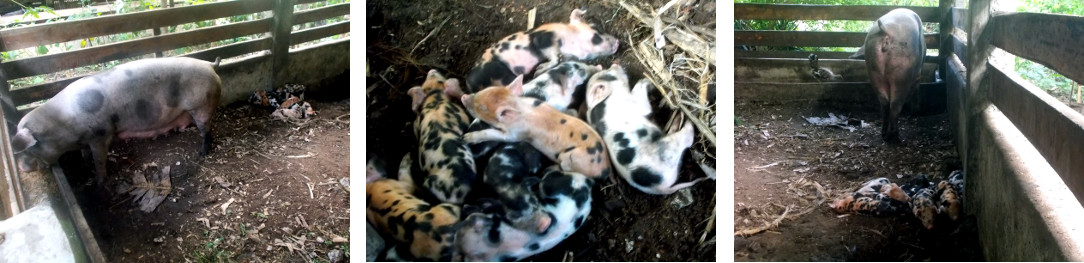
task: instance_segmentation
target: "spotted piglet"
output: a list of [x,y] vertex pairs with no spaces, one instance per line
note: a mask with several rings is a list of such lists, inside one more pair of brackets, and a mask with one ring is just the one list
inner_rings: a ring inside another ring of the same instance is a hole
[[591,76],[603,68],[598,65],[592,66],[581,62],[571,61],[566,61],[547,71],[540,71],[536,77],[525,85],[523,96],[536,98],[542,100],[559,111],[568,112],[566,109],[574,109],[582,103],[585,89],[584,85]]
[[487,141],[517,142],[524,141],[530,144],[559,165],[562,170],[581,173],[590,178],[606,178],[610,173],[610,159],[599,135],[585,123],[577,118],[563,113],[537,99],[518,97],[523,93],[522,76],[515,79],[509,86],[488,88],[474,95],[463,95],[461,100],[471,114],[495,128],[465,133],[463,137],[465,141],[472,144]]
[[537,189],[543,211],[551,218],[553,223],[546,229],[538,233],[517,228],[498,213],[472,213],[460,223],[455,242],[456,254],[454,259],[474,262],[485,261],[516,261],[549,250],[573,234],[584,224],[591,210],[591,190],[595,181],[577,173],[560,171],[556,166],[550,166],[546,171]]
[[530,176],[541,168],[542,154],[525,142],[507,143],[495,152],[489,160],[484,173],[484,182],[495,189],[500,204],[504,207],[504,216],[510,220],[517,228],[540,232],[547,228],[551,222],[548,216],[542,212],[537,197],[528,189],[539,182],[538,177]]
[[445,203],[434,206],[410,194],[416,189],[409,172],[412,160],[407,154],[401,162],[399,180],[379,177],[372,181],[366,183],[367,207],[366,215],[369,222],[380,231],[390,236],[395,240],[408,246],[410,254],[415,259],[426,259],[436,261],[449,261],[453,254],[453,240],[459,220],[460,206]]
[[525,32],[518,32],[504,38],[485,51],[480,59],[472,69],[467,80],[468,93],[477,92],[486,87],[508,85],[519,75],[527,75],[536,69],[540,71],[554,67],[562,56],[567,59],[586,60],[614,54],[618,49],[619,41],[612,36],[598,33],[593,24],[585,23],[581,16],[586,12],[578,9],[571,12],[569,24],[553,23],[545,24]]
[[420,166],[425,173],[422,186],[443,202],[461,204],[465,196],[469,193],[476,174],[473,155],[467,145],[462,139],[463,132],[467,129],[468,117],[463,108],[454,102],[462,93],[457,79],[447,79],[435,70],[430,70],[423,85],[411,88],[408,92],[413,99],[412,106],[418,115],[414,123],[414,131],[419,143],[418,157]]
[[692,145],[694,136],[691,124],[687,123],[679,130],[675,130],[677,122],[671,127],[668,135],[664,136],[656,125],[646,118],[651,112],[651,106],[647,96],[648,81],[642,80],[629,92],[627,75],[620,65],[614,64],[608,69],[594,75],[588,83],[586,101],[588,105],[587,119],[597,131],[602,134],[608,146],[618,174],[633,186],[643,192],[658,195],[667,195],[684,188],[689,187],[708,178],[700,178],[693,181],[676,184],[683,151]]

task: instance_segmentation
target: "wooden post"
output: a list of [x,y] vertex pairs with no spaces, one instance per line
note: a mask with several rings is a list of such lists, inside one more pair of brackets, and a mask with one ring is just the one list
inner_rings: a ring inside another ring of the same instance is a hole
[[[157,28],[153,28],[153,34],[154,36],[158,36],[162,33],[162,29],[155,27]],[[168,8],[167,1],[171,1],[169,0],[161,0],[160,3],[160,8]],[[159,52],[155,52],[155,58],[159,58],[163,57],[163,52],[161,51],[157,51]]]
[[274,88],[282,85],[284,80],[281,73],[286,66],[289,60],[288,56],[290,41],[290,35],[292,27],[294,0],[275,0],[272,10],[273,14],[273,20],[271,32],[272,36],[271,58],[272,62],[271,80],[268,89]]

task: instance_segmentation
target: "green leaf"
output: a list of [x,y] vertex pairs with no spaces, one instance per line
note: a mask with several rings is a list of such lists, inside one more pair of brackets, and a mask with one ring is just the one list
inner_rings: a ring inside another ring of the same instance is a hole
[[37,54],[42,55],[47,54],[49,50],[48,49],[47,47],[43,45],[39,45],[36,50]]

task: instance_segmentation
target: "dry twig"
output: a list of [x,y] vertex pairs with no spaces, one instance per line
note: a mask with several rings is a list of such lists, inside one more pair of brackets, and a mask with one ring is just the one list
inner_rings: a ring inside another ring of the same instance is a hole
[[445,24],[451,17],[449,16],[443,21],[427,35],[414,46],[409,53],[409,54],[413,54],[413,53],[418,47],[442,28]]

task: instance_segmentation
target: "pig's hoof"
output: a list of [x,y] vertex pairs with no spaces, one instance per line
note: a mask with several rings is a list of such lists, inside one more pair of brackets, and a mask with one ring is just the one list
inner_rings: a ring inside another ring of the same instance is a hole
[[883,137],[883,139],[887,144],[892,145],[899,145],[904,144],[898,135],[899,134],[895,134],[891,135],[888,135]]

